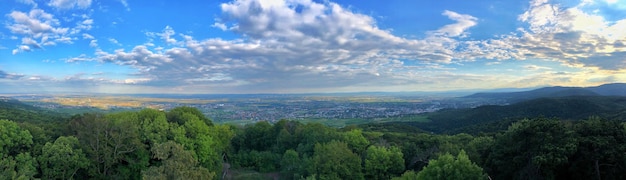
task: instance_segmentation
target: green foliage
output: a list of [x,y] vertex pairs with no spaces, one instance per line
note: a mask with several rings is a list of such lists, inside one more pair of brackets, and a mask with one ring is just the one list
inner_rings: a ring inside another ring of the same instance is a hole
[[377,146],[371,146],[367,148],[364,169],[366,179],[389,179],[400,174],[404,171],[404,162],[403,155],[400,149],[393,146],[389,148]]
[[37,165],[36,161],[27,151],[26,153],[20,153],[15,156],[10,156],[4,157],[0,159],[0,179],[17,179],[19,180],[34,179],[34,177],[37,173]]
[[7,119],[16,122],[23,122],[38,123],[36,124],[43,123],[53,123],[62,120],[66,115],[49,111],[26,104],[16,100],[0,100],[0,119]]
[[362,130],[358,129],[353,129],[343,134],[343,141],[346,142],[353,152],[361,153],[361,152],[365,151],[365,150],[370,143],[363,135]]
[[318,179],[324,180],[327,179],[351,179],[353,180],[364,179],[361,166],[361,161],[360,157],[349,149],[346,143],[334,140],[327,143],[315,145],[314,152],[309,169],[309,174],[316,174]]
[[186,119],[186,120],[183,126],[178,126],[175,124],[169,124],[172,128],[173,140],[178,143],[184,146],[186,150],[191,150],[201,165],[213,172],[221,171],[222,167],[222,153],[224,153],[228,147],[233,135],[233,133],[228,126],[210,126],[203,121],[201,121],[198,117],[185,113],[182,117]]
[[586,118],[593,115],[611,119],[626,119],[626,114],[622,113],[626,110],[626,104],[622,103],[626,101],[626,97],[592,96],[573,96],[569,97],[547,98],[534,99],[505,106],[482,106],[470,109],[454,109],[444,110],[428,114],[428,117],[433,121],[430,123],[413,123],[411,124],[430,131],[454,133],[465,132],[476,134],[480,132],[494,132],[506,129],[512,123],[521,119],[539,117],[538,116],[559,118],[565,120],[578,120]]
[[470,161],[465,151],[461,150],[455,159],[455,157],[449,154],[445,154],[440,156],[436,159],[430,161],[428,165],[421,171],[417,175],[416,179],[421,180],[443,180],[452,179],[475,180],[482,180],[487,179],[486,175],[483,172],[482,168]]
[[235,165],[241,167],[247,167],[263,173],[268,172],[277,171],[280,166],[281,155],[279,154],[273,153],[269,151],[260,151],[252,150],[250,151],[241,151],[237,154],[233,155],[232,160]]
[[418,177],[417,173],[414,171],[407,171],[400,176],[401,177],[395,177],[391,179],[393,180],[416,180]]
[[7,120],[0,120],[0,157],[3,157],[16,155],[26,150],[28,150],[33,143],[32,138],[33,138],[29,131],[25,130],[21,128],[14,122]]
[[305,156],[312,156],[315,145],[319,143],[325,143],[329,142],[333,140],[338,140],[341,138],[341,134],[338,133],[336,129],[331,128],[318,123],[309,123],[298,127],[296,131],[296,136],[300,141],[296,150],[300,153]]
[[272,128],[272,125],[265,121],[261,121],[252,125],[247,126],[244,133],[242,137],[243,139],[242,144],[238,144],[239,149],[244,150],[251,150],[262,151],[269,150],[274,143],[276,137],[273,135],[275,134]]
[[[194,116],[206,124],[210,126],[211,126],[213,125],[212,121],[205,116],[201,111],[195,108],[186,106],[181,106],[183,107],[178,107],[174,108],[167,112],[166,116],[168,121],[177,123],[180,125],[184,124],[188,121],[190,117],[189,115]],[[187,116],[184,114],[188,114]]]
[[558,168],[568,163],[568,158],[576,149],[576,140],[574,139],[573,132],[569,130],[559,121],[555,119],[537,118],[538,119],[524,120],[511,125],[507,131],[496,139],[487,163],[495,176],[496,179],[535,179],[544,178],[553,179],[557,172]]
[[73,177],[79,169],[83,169],[88,167],[89,161],[84,153],[83,153],[77,138],[72,136],[67,137],[63,136],[58,138],[52,143],[48,142],[42,149],[42,154],[38,158],[38,159],[42,173],[42,178],[47,179],[72,179]]
[[597,179],[625,179],[626,161],[626,132],[621,126],[620,122],[604,120],[598,117],[589,117],[591,118],[575,124],[576,136],[578,140],[578,147],[576,153],[571,157],[572,165],[575,169],[566,174],[571,174],[570,179],[583,179],[583,177],[593,177]]
[[493,137],[487,136],[480,136],[472,139],[467,145],[465,149],[471,161],[476,163],[481,166],[485,166],[485,161],[487,158],[495,141]]
[[159,179],[164,180],[168,179],[183,180],[198,180],[213,179],[215,176],[215,172],[212,172],[207,169],[200,166],[198,162],[194,157],[193,152],[186,150],[179,144],[172,141],[170,141],[163,143],[155,144],[151,149],[154,158],[160,162],[161,166],[153,166],[141,172],[143,179]]
[[[188,107],[176,108],[168,112],[146,109],[140,111],[103,114],[89,113],[75,116],[70,119],[24,119],[24,117],[47,116],[37,113],[48,113],[20,105],[21,110],[0,108],[0,113],[11,114],[13,110],[34,113],[17,118],[19,123],[0,119],[0,179],[218,179],[221,172],[225,178],[265,179],[414,179],[428,177],[453,178],[472,179],[471,174],[481,167],[496,179],[626,179],[626,123],[603,119],[624,119],[624,98],[557,98],[526,102],[508,107],[497,106],[476,108],[473,112],[444,115],[464,120],[424,123],[420,124],[400,122],[350,126],[338,129],[315,123],[282,120],[275,123],[261,122],[241,127],[226,125],[215,125],[197,109]],[[443,135],[425,132],[416,127],[428,127],[423,124],[443,129],[455,126],[470,129],[456,129],[471,132],[488,130],[488,133]],[[518,117],[533,117],[548,111],[566,118],[558,119],[536,118],[517,122]],[[592,117],[583,121],[574,121],[582,114],[595,112],[602,118]],[[492,130],[507,126],[506,131],[498,132]]]
[[[113,114],[106,117],[100,114],[87,114],[76,117],[71,121],[72,129],[76,132],[75,136],[79,139],[82,148],[86,153],[91,161],[91,165],[89,174],[94,177],[99,178],[126,177],[138,175],[140,171],[148,165],[148,159],[144,158],[147,150],[141,142],[137,120],[132,114]],[[129,164],[135,165],[135,167],[130,169],[122,165]]]
[[141,126],[140,131],[141,137],[143,142],[150,144],[163,143],[167,141],[168,135],[167,133],[169,129],[169,124],[166,117],[165,113],[157,110],[151,109],[144,109],[137,113]]
[[298,152],[294,150],[290,149],[286,151],[285,152],[282,157],[280,162],[281,170],[284,173],[292,177],[298,177],[302,172],[302,160],[299,156]]
[[296,131],[299,126],[301,126],[300,122],[294,121],[281,120],[274,124],[274,133],[277,133],[276,138],[276,143],[272,150],[275,152],[283,152],[289,149],[296,149],[298,142],[299,144],[298,139],[296,135]]

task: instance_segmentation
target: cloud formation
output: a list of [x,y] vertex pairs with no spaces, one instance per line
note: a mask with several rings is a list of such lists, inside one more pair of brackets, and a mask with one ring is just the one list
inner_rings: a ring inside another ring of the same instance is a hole
[[91,29],[91,25],[94,21],[87,16],[81,16],[84,20],[80,22],[74,28],[67,27],[63,27],[60,20],[54,17],[54,15],[48,13],[41,9],[34,8],[28,12],[13,11],[7,15],[11,20],[6,27],[15,35],[21,36],[22,42],[17,48],[12,51],[13,55],[22,52],[26,52],[38,49],[42,49],[46,46],[53,46],[59,43],[71,44],[74,40],[74,37],[78,36],[82,31]]
[[505,35],[501,38],[477,42],[468,42],[470,51],[464,52],[472,55],[466,57],[473,58],[516,59],[520,60],[529,59],[545,59],[558,61],[573,66],[594,67],[605,70],[621,70],[626,69],[626,59],[624,55],[626,51],[626,30],[626,19],[614,21],[607,20],[597,12],[587,12],[583,10],[600,2],[584,1],[577,6],[566,8],[558,4],[553,4],[545,0],[535,0],[530,2],[529,9],[519,16],[518,20],[528,24],[528,28],[520,28],[518,32],[512,35]]
[[[226,39],[183,28],[178,23],[160,24],[161,30],[140,30],[146,37],[127,39],[127,34],[97,34],[98,28],[123,26],[130,19],[112,18],[115,23],[97,22],[88,14],[51,14],[38,7],[34,1],[20,0],[24,4],[35,3],[30,11],[10,10],[6,26],[12,34],[3,38],[15,39],[17,43],[12,53],[43,51],[52,46],[66,45],[78,42],[92,52],[80,52],[58,60],[68,63],[91,63],[133,69],[132,73],[107,77],[107,73],[96,75],[86,73],[64,78],[48,78],[32,75],[25,79],[45,81],[120,85],[205,92],[302,92],[372,90],[404,91],[467,88],[507,87],[579,84],[626,80],[620,73],[626,72],[626,19],[622,17],[607,17],[602,10],[609,8],[619,8],[614,1],[585,0],[565,5],[548,0],[533,0],[528,3],[528,8],[510,21],[518,21],[516,31],[485,37],[476,37],[472,31],[481,27],[484,16],[442,9],[437,14],[452,21],[448,24],[441,24],[418,35],[401,36],[394,34],[394,30],[381,28],[375,18],[330,1],[296,0],[235,0],[219,5],[219,12],[208,25],[218,32],[230,35]],[[48,5],[58,12],[90,11],[92,0],[52,0]],[[487,71],[489,67],[510,68],[527,74],[480,72],[481,68]],[[127,0],[118,0],[124,7],[129,8]],[[473,71],[462,71],[471,65]]]
[[21,78],[25,76],[24,75],[9,73],[6,72],[2,70],[0,70],[0,79],[5,79],[16,80]]
[[47,4],[50,6],[60,9],[66,9],[79,8],[83,9],[87,8],[91,6],[92,0],[52,0]]
[[171,46],[167,48],[139,45],[129,50],[118,49],[113,52],[97,51],[95,59],[102,62],[134,67],[138,70],[139,76],[147,78],[137,83],[155,86],[189,86],[203,84],[208,88],[248,87],[263,91],[268,91],[283,88],[287,91],[293,88],[338,88],[362,84],[399,85],[412,81],[421,81],[417,78],[418,74],[410,73],[412,66],[405,66],[403,61],[410,61],[414,64],[449,63],[452,59],[453,51],[457,44],[453,38],[464,35],[466,30],[477,23],[474,17],[449,11],[442,13],[457,22],[434,31],[427,39],[419,40],[407,39],[395,36],[389,31],[378,28],[374,19],[368,16],[351,12],[334,3],[318,3],[311,1],[264,1],[243,0],[222,4],[223,17],[219,23],[224,24],[222,28],[241,34],[244,39],[226,40],[215,38],[198,40],[189,35],[176,33],[173,27],[167,26],[160,32],[145,33],[150,39],[160,41]]

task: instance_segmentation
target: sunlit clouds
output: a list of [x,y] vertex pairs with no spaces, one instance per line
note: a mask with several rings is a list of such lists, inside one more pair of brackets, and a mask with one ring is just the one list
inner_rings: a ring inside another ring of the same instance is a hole
[[[0,84],[23,89],[43,85],[53,87],[51,91],[88,91],[115,93],[290,93],[380,91],[430,91],[519,87],[532,87],[552,85],[571,86],[590,86],[606,83],[626,81],[626,25],[626,13],[615,13],[625,2],[588,0],[566,4],[545,0],[531,1],[525,4],[516,18],[501,20],[518,22],[507,33],[482,36],[475,35],[476,28],[489,28],[480,23],[495,17],[490,13],[476,14],[468,13],[463,9],[481,7],[415,7],[416,15],[436,17],[439,21],[417,22],[404,22],[421,24],[426,28],[411,36],[396,34],[392,27],[404,24],[380,24],[396,16],[377,11],[376,6],[359,7],[359,2],[342,2],[302,0],[240,0],[201,4],[212,12],[198,8],[199,15],[176,21],[159,21],[159,17],[180,11],[175,4],[157,1],[153,9],[128,1],[105,2],[86,0],[71,0],[33,1],[17,0],[14,4],[16,8],[1,8],[6,23],[0,33]],[[44,60],[58,62],[48,66],[34,64]],[[420,8],[429,8],[429,13],[420,12]],[[24,69],[20,64],[40,69]],[[111,16],[98,16],[106,10]],[[188,19],[197,23],[183,24]],[[62,68],[74,68],[63,72]],[[381,6],[386,2],[375,2]]]

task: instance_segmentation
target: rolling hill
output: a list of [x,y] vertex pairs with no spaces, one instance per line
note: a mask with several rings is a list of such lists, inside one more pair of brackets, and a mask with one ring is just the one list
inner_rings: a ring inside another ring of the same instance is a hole
[[505,129],[513,122],[526,118],[544,117],[549,118],[558,118],[564,120],[579,120],[587,118],[591,116],[597,116],[611,120],[626,120],[626,96],[569,96],[563,97],[541,98],[519,102],[509,105],[490,105],[473,108],[463,109],[447,109],[427,114],[430,123],[404,123],[404,124],[416,126],[425,130],[438,133],[455,133],[464,132],[469,133],[488,132],[492,132]]
[[0,119],[4,119],[11,120],[17,122],[38,122],[55,121],[63,119],[62,117],[69,115],[67,115],[46,110],[26,104],[14,99],[6,97],[0,97]]
[[558,86],[552,87],[546,87],[528,91],[512,92],[488,92],[478,93],[463,97],[461,98],[470,98],[493,99],[498,99],[505,100],[512,103],[541,98],[567,97],[568,96],[626,96],[626,83],[616,83],[612,84],[607,84],[599,86],[591,87],[562,87]]

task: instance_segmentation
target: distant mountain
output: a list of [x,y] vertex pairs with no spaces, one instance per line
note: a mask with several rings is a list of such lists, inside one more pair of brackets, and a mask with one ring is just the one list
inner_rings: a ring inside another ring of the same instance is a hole
[[[505,129],[512,123],[521,119],[526,118],[545,117],[550,118],[554,117],[564,120],[579,120],[587,118],[591,116],[598,116],[606,119],[626,121],[626,97],[614,96],[569,96],[567,97],[543,98],[534,99],[504,106],[489,105],[466,109],[449,109],[427,114],[431,121],[430,123],[412,124],[422,129],[435,132],[450,132],[454,133],[465,132],[469,133],[480,132],[490,132]],[[563,89],[569,91],[572,89]]]
[[594,92],[604,96],[626,96],[626,83],[615,83],[613,84],[607,84],[595,87],[589,87],[584,89],[588,89]]
[[551,87],[546,87],[528,91],[512,92],[496,92],[478,93],[463,97],[464,98],[474,98],[497,99],[506,100],[512,102],[517,102],[539,98],[552,98],[556,97],[579,96],[626,96],[626,83],[616,83],[614,84],[607,84],[599,86],[593,87],[563,87],[559,86]]

